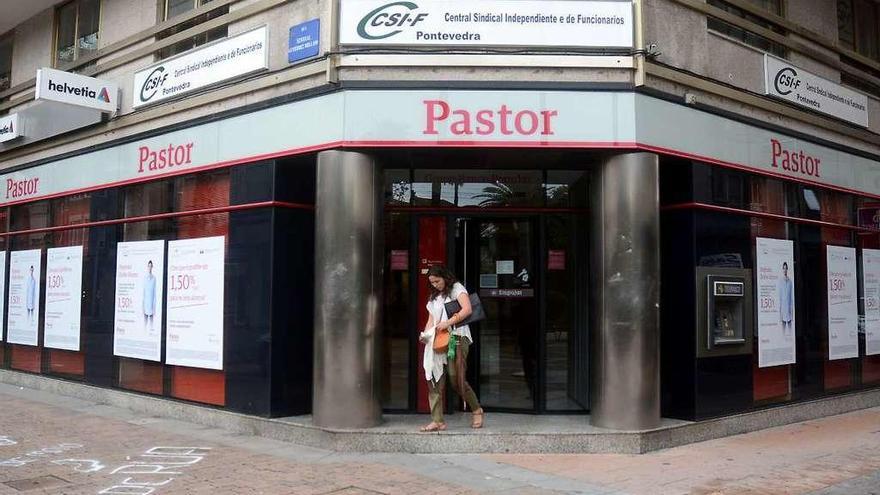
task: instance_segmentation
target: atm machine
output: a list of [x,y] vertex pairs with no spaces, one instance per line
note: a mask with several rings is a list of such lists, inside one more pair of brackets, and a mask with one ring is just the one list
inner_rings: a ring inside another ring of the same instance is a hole
[[697,267],[697,288],[697,358],[750,354],[752,350],[754,317],[753,312],[754,300],[753,296],[751,270],[747,269],[712,267]]

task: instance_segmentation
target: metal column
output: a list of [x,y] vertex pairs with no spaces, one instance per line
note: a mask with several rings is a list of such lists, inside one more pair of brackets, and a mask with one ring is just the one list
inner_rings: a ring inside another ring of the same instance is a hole
[[649,153],[630,153],[610,157],[602,164],[594,180],[592,214],[593,219],[591,277],[593,290],[591,394],[591,423],[596,426],[625,430],[647,429],[659,426],[660,419],[659,354],[659,291],[660,287],[658,157]]
[[319,153],[317,161],[315,267],[315,312],[313,421],[318,427],[359,428],[375,426],[381,422],[379,353],[380,349],[382,270],[382,180],[379,168],[370,156],[355,152],[326,151]]

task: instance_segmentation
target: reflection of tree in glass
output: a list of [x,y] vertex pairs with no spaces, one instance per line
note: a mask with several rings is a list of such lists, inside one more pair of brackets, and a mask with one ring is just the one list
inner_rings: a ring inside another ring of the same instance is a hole
[[547,204],[549,206],[568,206],[569,191],[570,187],[565,184],[549,184],[546,186]]
[[516,203],[516,196],[521,195],[513,190],[510,186],[502,183],[496,183],[484,188],[482,193],[474,196],[475,199],[480,199],[479,206],[484,207],[496,207],[509,206]]
[[409,181],[405,179],[402,179],[391,184],[391,203],[408,204],[410,196],[411,186]]

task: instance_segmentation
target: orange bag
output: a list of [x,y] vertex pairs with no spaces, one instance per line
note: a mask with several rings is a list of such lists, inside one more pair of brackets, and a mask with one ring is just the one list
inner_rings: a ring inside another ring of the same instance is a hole
[[434,352],[441,353],[447,353],[450,340],[450,333],[448,329],[443,329],[445,330],[436,331],[433,343],[433,348]]

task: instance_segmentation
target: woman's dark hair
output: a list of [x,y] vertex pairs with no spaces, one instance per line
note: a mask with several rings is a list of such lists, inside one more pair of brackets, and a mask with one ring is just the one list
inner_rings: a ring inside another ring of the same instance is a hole
[[[427,277],[438,277],[443,279],[445,283],[445,286],[442,292],[442,296],[450,296],[453,287],[457,281],[456,277],[449,269],[442,265],[434,265],[428,269]],[[441,291],[438,290],[428,282],[430,291],[429,301],[432,300],[439,295],[441,295]]]

